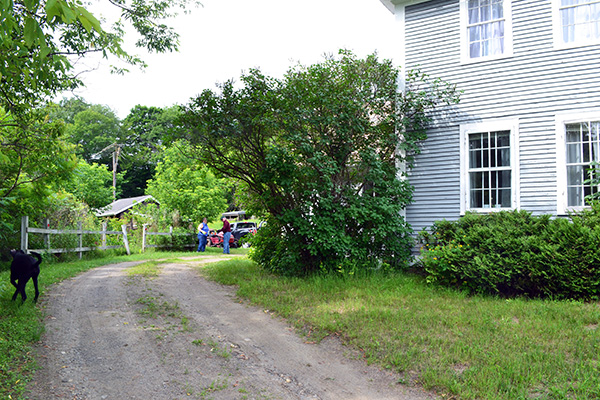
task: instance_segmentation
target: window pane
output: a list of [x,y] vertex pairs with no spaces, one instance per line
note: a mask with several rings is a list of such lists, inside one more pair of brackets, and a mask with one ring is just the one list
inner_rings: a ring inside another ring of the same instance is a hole
[[574,207],[583,205],[582,187],[568,187],[567,191],[568,197],[568,206]]
[[482,172],[476,172],[470,174],[470,183],[471,189],[479,189],[483,188],[483,176],[484,176]]
[[512,201],[511,190],[509,189],[504,189],[499,191],[500,193],[500,201],[501,207],[508,208],[512,207]]
[[507,130],[503,132],[496,132],[497,138],[498,147],[509,147],[510,145],[510,134]]
[[494,3],[492,7],[492,19],[502,19],[503,17],[503,6],[501,1],[499,2],[494,2]]
[[510,165],[510,149],[499,149],[498,152],[498,167],[509,167]]
[[483,208],[483,192],[480,190],[472,190],[470,194],[470,208]]
[[480,42],[475,42],[470,44],[470,51],[469,49],[470,58],[477,58],[481,56],[481,47]]
[[566,127],[566,135],[567,143],[580,142],[581,140],[581,131],[580,124],[567,124]]
[[472,168],[481,168],[482,166],[482,153],[479,149],[475,151],[470,151],[469,154],[469,167]]
[[580,144],[567,144],[567,163],[571,164],[572,163],[581,163],[581,148]]
[[577,185],[581,185],[583,182],[583,166],[567,166],[567,185],[570,186]]

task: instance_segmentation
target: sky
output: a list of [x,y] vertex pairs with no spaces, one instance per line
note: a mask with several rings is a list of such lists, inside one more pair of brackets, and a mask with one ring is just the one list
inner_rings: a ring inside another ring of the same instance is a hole
[[322,61],[324,54],[335,54],[342,48],[351,50],[361,58],[376,51],[381,58],[396,59],[398,48],[398,26],[392,13],[378,0],[202,0],[203,7],[192,9],[191,14],[179,16],[171,22],[180,36],[180,49],[179,53],[147,54],[136,48],[132,52],[141,56],[148,65],[144,72],[130,66],[131,71],[123,76],[109,74],[109,65],[116,60],[86,60],[85,69],[96,69],[81,76],[87,87],[74,92],[89,103],[106,105],[115,111],[119,118],[125,118],[135,105],[166,107],[177,104],[185,104],[205,89],[217,90],[216,84],[232,79],[237,80],[243,72],[258,67],[264,74],[279,78],[291,67],[299,63],[307,65]]

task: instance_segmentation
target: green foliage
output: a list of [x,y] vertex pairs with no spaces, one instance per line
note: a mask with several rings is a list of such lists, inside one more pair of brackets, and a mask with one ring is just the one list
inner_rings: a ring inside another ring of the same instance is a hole
[[[113,201],[113,195],[112,182],[113,178],[112,174],[105,165],[99,165],[95,163],[89,164],[83,160],[80,160],[78,166],[74,171],[73,176],[64,186],[66,191],[73,194],[77,199],[85,203],[92,209],[98,209],[107,205]],[[122,174],[119,174],[117,181],[122,180]]]
[[18,247],[18,233],[20,226],[20,217],[24,215],[34,215],[45,208],[48,196],[52,194],[52,188],[59,186],[64,181],[69,179],[77,163],[73,151],[73,146],[64,140],[64,124],[60,121],[53,121],[47,117],[52,110],[48,107],[31,111],[35,118],[24,126],[0,108],[0,241],[3,251]]
[[[437,105],[457,100],[452,86],[433,82],[428,89],[401,96],[397,91],[398,71],[389,60],[379,61],[375,54],[359,60],[351,52],[341,51],[338,58],[330,57],[318,65],[293,67],[282,80],[266,77],[256,69],[241,77],[242,89],[230,82],[223,84],[219,95],[207,90],[186,107],[180,122],[188,131],[186,137],[195,148],[193,154],[199,161],[226,176],[242,182],[245,191],[244,208],[260,215],[267,215],[269,229],[255,243],[254,258],[272,270],[287,273],[308,273],[320,270],[334,271],[378,266],[381,261],[400,268],[409,262],[411,245],[410,228],[399,213],[411,200],[412,189],[406,180],[400,179],[396,164],[418,151],[416,140],[424,135],[425,112]],[[411,74],[413,87],[430,83],[423,74]]]
[[157,165],[155,177],[148,184],[147,192],[158,200],[163,208],[171,212],[178,211],[181,220],[185,223],[198,222],[205,217],[209,220],[215,220],[226,207],[225,193],[228,185],[223,180],[217,179],[211,171],[205,166],[200,165],[194,161],[190,147],[183,142],[166,149],[164,153],[164,160]]
[[422,264],[429,282],[463,289],[473,293],[486,293],[512,297],[517,296],[583,299],[588,300],[600,298],[600,224],[600,206],[596,203],[591,210],[572,215],[570,219],[561,218],[553,219],[548,215],[534,216],[526,211],[500,212],[485,214],[468,213],[458,221],[437,221],[432,227],[430,232],[422,232]]
[[68,124],[66,128],[66,132],[70,142],[77,145],[77,154],[89,163],[98,161],[108,165],[112,165],[112,160],[111,153],[107,152],[94,157],[98,153],[111,144],[117,143],[120,131],[120,122],[114,112],[109,107],[101,105],[88,105],[87,108],[76,113],[73,118],[73,122]]

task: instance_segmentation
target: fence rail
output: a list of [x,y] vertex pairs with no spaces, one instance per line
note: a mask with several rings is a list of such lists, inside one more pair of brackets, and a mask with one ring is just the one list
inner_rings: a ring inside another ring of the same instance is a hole
[[[42,252],[55,254],[60,253],[75,252],[79,253],[79,258],[82,258],[82,253],[87,251],[115,249],[124,247],[128,255],[131,255],[128,241],[126,225],[121,225],[121,231],[108,231],[106,222],[102,223],[102,229],[98,231],[82,229],[82,223],[78,223],[79,229],[49,229],[49,219],[44,221],[45,228],[35,228],[29,226],[29,216],[23,216],[21,222],[21,249],[26,252]],[[153,235],[162,236],[169,236],[172,238],[176,236],[196,236],[196,233],[173,233],[173,228],[169,227],[169,232],[147,232],[147,224],[144,223],[142,237],[142,253],[146,248],[159,247],[167,248],[171,245],[167,245],[148,244],[148,237]],[[78,235],[78,246],[73,248],[51,248],[51,235],[66,235]],[[44,249],[29,249],[29,234],[43,234]],[[83,235],[90,235],[88,234],[101,235],[101,245],[95,247],[83,246]],[[107,245],[107,235],[115,235],[122,236],[123,244],[119,245]],[[193,248],[197,244],[188,244],[183,246]]]
[[[81,222],[78,223],[79,229],[49,229],[49,220],[43,221],[47,228],[35,228],[29,226],[29,216],[23,216],[21,222],[21,249],[26,252],[36,251],[37,252],[55,253],[79,252],[79,258],[82,258],[82,253],[86,251],[114,249],[124,247],[128,255],[130,255],[129,242],[128,242],[126,226],[122,225],[122,231],[108,231],[106,222],[102,223],[102,231],[83,230]],[[61,235],[63,234],[78,235],[78,246],[74,248],[50,248],[51,244],[50,235]],[[83,247],[83,234],[97,234],[101,235],[101,246],[93,247]],[[44,249],[29,249],[29,234],[31,233],[43,234],[44,245]],[[107,245],[107,235],[122,235],[123,245]]]

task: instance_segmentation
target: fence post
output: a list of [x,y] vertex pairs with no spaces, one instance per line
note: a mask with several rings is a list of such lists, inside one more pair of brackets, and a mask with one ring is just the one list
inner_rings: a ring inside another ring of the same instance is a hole
[[21,250],[22,250],[26,253],[27,253],[28,243],[28,216],[23,216],[21,220]]
[[[44,233],[43,236],[44,248],[47,250],[51,249],[50,248],[50,234],[48,233]],[[49,219],[47,218],[45,219],[44,220],[44,225],[45,229],[49,229],[49,224],[50,226]]]
[[105,250],[107,244],[106,241],[107,222],[103,222],[102,225],[101,242],[102,250]]
[[127,235],[127,229],[126,225],[122,225],[123,239],[124,245],[128,256],[129,255],[131,254],[130,252]]
[[146,233],[148,224],[143,224],[142,241],[142,245],[141,250],[142,254],[145,250],[147,236]]
[[171,226],[169,227],[170,239],[170,246],[171,246],[169,250],[172,250],[174,246],[173,229],[173,227]]
[[78,232],[79,230],[78,237],[78,246],[80,250],[78,254],[80,260],[81,258],[82,260],[82,256],[83,252],[81,250],[83,246],[83,240],[82,223],[80,220],[77,224]]

